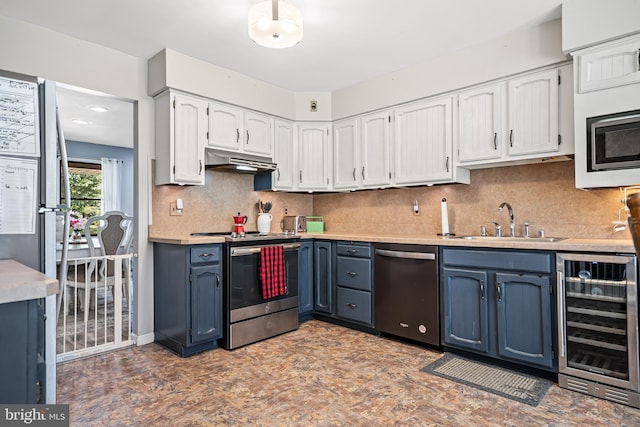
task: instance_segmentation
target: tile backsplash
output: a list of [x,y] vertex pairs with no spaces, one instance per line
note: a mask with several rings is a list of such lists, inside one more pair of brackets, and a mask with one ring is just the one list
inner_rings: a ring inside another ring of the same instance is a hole
[[[272,208],[270,212],[273,216],[271,232],[281,232],[280,224],[286,207],[289,215],[311,215],[313,211],[313,196],[309,194],[294,194],[278,192],[253,192],[253,175],[207,170],[205,174],[205,186],[185,186],[171,185],[153,186],[152,198],[153,202],[153,216],[150,235],[173,235],[188,234],[192,232],[226,231],[231,232],[233,228],[233,216],[239,212],[249,218],[245,227],[247,231],[257,231],[258,205],[259,200],[272,202]],[[177,198],[182,198],[184,207],[182,216],[170,216],[170,203],[175,202]]]
[[[313,193],[253,192],[253,176],[217,171],[206,171],[206,186],[153,186],[153,223],[150,234],[185,234],[198,231],[231,231],[233,224],[232,216],[240,212],[248,217],[247,230],[255,231],[258,213],[257,204],[259,200],[272,202],[272,232],[280,231],[280,224],[286,207],[289,215],[320,215],[324,217],[326,231],[333,232],[413,234],[433,235],[441,231],[441,198],[447,199],[450,232],[460,235],[478,234],[482,225],[486,226],[490,235],[494,232],[493,221],[500,223],[504,234],[509,232],[509,221],[507,211],[498,212],[500,202],[509,202],[513,208],[516,224],[516,235],[522,235],[524,222],[529,222],[531,236],[543,229],[546,236],[583,238],[618,239],[631,239],[630,231],[614,232],[612,221],[618,219],[622,195],[618,189],[580,190],[575,188],[573,160],[561,162],[472,170],[470,185],[458,184],[338,193]],[[170,216],[170,205],[178,198],[183,198],[184,212],[182,216]],[[420,215],[413,215],[414,200],[418,201]]]
[[[494,220],[502,226],[503,235],[509,231],[509,218],[506,209],[499,213],[498,206],[503,202],[508,202],[513,208],[516,225],[516,235],[523,235],[523,222],[530,223],[530,234],[535,235],[538,230],[544,230],[546,236],[583,238],[630,239],[629,231],[614,233],[612,221],[617,220],[622,196],[620,190],[614,189],[584,191],[575,188],[573,161],[471,170],[471,185],[460,184],[357,192],[346,194],[327,194],[314,196],[314,214],[324,216],[326,229],[333,232],[362,232],[377,231],[383,233],[414,234],[435,234],[441,232],[441,198],[447,199],[450,232],[460,235],[479,234],[481,225],[486,225],[489,234],[494,235]],[[421,212],[417,216],[413,214],[413,204],[416,199]]]

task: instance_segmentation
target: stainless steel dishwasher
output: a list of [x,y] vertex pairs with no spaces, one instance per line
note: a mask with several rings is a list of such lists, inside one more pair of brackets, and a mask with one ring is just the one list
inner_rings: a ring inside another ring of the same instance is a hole
[[375,327],[378,331],[420,342],[440,347],[438,271],[438,254],[437,247],[433,246],[394,244],[376,244],[374,254],[374,305]]

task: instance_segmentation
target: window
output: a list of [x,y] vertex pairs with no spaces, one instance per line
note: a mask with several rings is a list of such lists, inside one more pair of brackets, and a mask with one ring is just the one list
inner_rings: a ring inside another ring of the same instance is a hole
[[80,218],[87,219],[93,216],[100,214],[102,195],[102,178],[101,165],[98,164],[74,161],[68,161],[69,173],[71,204],[71,211]]

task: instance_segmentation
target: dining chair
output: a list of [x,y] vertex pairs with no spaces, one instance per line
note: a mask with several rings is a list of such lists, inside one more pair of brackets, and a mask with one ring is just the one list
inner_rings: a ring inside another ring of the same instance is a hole
[[[84,312],[85,324],[88,320],[91,298],[91,292],[98,288],[106,287],[113,291],[117,273],[122,276],[123,289],[127,305],[130,300],[130,284],[131,266],[128,259],[123,259],[121,272],[115,272],[115,261],[103,257],[111,255],[121,255],[131,253],[133,236],[133,218],[120,211],[109,211],[102,215],[89,218],[85,226],[85,233],[90,255],[89,262],[76,268],[70,263],[71,268],[67,278],[67,286],[79,290],[80,300]],[[91,234],[91,229],[97,227],[97,246]]]

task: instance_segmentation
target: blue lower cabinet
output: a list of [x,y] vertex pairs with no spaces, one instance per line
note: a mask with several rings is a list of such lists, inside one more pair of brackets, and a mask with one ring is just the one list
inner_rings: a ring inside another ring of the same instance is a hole
[[0,404],[45,404],[45,381],[46,377],[44,323],[45,325],[44,299],[34,299],[0,304]]
[[487,281],[487,272],[445,268],[443,272],[443,285],[444,317],[443,336],[444,344],[453,345],[485,354],[489,354],[489,299],[486,294]]
[[371,292],[364,291],[339,287],[337,289],[337,313],[338,317],[345,320],[354,321],[370,325],[372,322],[372,299]]
[[554,254],[546,252],[539,252],[443,248],[441,252],[442,328],[442,344],[446,346],[557,373],[557,362],[555,358],[555,335],[554,320],[555,312],[553,290]]
[[497,299],[498,349],[498,354],[503,357],[533,365],[540,365],[546,367],[553,367],[553,348],[552,317],[550,295],[550,280],[548,276],[527,275],[496,273]]
[[326,241],[314,241],[314,311],[325,314],[334,314],[333,303],[334,281],[334,259],[332,246],[332,242]]
[[299,281],[298,285],[299,307],[299,316],[304,317],[309,315],[314,311],[313,288],[314,279],[313,272],[313,241],[304,241],[300,243],[298,261],[299,259],[298,270]]
[[222,257],[223,253],[221,244],[195,245],[182,245],[154,243],[154,319],[155,341],[183,357],[217,347],[217,340],[222,337],[222,300],[223,282]]

